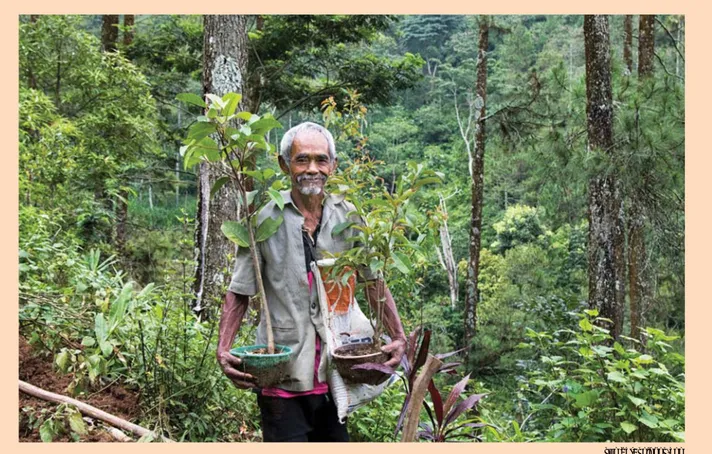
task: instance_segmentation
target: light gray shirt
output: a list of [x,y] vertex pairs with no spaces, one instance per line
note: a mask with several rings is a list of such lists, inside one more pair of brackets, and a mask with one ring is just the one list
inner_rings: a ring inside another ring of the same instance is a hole
[[[267,302],[270,311],[275,344],[291,346],[293,353],[287,368],[287,378],[277,387],[290,391],[308,391],[314,387],[315,348],[316,334],[323,340],[326,336],[316,290],[309,291],[302,235],[304,217],[293,202],[290,191],[280,191],[285,203],[283,211],[271,200],[258,214],[258,225],[268,216],[276,219],[282,213],[285,219],[275,234],[263,242],[258,243],[258,252]],[[353,246],[345,240],[358,232],[351,227],[335,236],[331,234],[334,227],[348,220],[362,224],[362,219],[353,213],[354,206],[345,200],[343,195],[328,195],[324,198],[320,230],[315,251],[317,260],[328,258]],[[258,292],[252,258],[248,248],[238,247],[235,269],[228,290],[237,294],[252,296]],[[318,381],[326,382],[327,352],[323,346],[318,373]],[[256,344],[266,344],[265,318],[263,312],[257,331]],[[371,280],[377,277],[367,269],[359,269],[359,278]]]

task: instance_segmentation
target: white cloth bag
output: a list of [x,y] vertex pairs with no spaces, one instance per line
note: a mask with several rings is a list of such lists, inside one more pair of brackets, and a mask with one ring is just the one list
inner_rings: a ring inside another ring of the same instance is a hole
[[373,329],[370,321],[363,313],[355,300],[351,303],[346,319],[342,316],[337,317],[330,309],[326,290],[318,267],[328,267],[334,265],[335,259],[325,259],[311,263],[311,269],[315,280],[323,321],[327,335],[326,343],[327,349],[327,382],[337,408],[337,413],[341,424],[345,423],[346,417],[354,411],[379,396],[388,385],[393,381],[393,377],[381,384],[377,385],[345,383],[333,363],[333,351],[342,345],[341,335],[348,324],[348,332],[359,337],[373,337]]

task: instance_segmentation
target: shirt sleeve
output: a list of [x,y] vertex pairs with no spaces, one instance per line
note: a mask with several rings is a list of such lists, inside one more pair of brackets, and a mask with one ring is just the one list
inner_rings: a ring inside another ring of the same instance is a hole
[[[252,256],[248,247],[238,247],[235,262],[234,270],[230,284],[228,288],[229,291],[240,295],[253,296],[258,293],[258,288]],[[264,269],[260,249],[258,244],[258,258],[260,262],[261,269]]]

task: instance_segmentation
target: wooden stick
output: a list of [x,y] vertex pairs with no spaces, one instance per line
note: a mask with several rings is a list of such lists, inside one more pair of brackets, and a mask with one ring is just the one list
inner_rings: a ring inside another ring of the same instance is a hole
[[442,361],[432,355],[428,355],[427,359],[420,373],[417,377],[414,383],[410,401],[406,413],[406,422],[403,431],[401,442],[414,442],[420,418],[420,413],[428,386],[432,378],[442,365]]
[[[155,433],[145,428],[132,423],[103,411],[97,408],[69,397],[47,391],[25,382],[19,379],[19,390],[27,394],[53,403],[68,404],[75,406],[81,413],[100,420],[141,437],[143,436],[150,435],[157,438]],[[162,441],[167,442],[174,442],[171,439],[161,436]]]

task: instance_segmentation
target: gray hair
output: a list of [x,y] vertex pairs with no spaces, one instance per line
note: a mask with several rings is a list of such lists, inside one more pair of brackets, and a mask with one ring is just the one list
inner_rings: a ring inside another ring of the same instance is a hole
[[336,159],[335,144],[332,134],[327,129],[322,126],[312,122],[303,122],[293,127],[286,132],[281,141],[280,146],[280,155],[288,165],[291,157],[291,150],[294,139],[299,132],[310,131],[315,131],[323,135],[327,140],[330,159],[332,162]]

